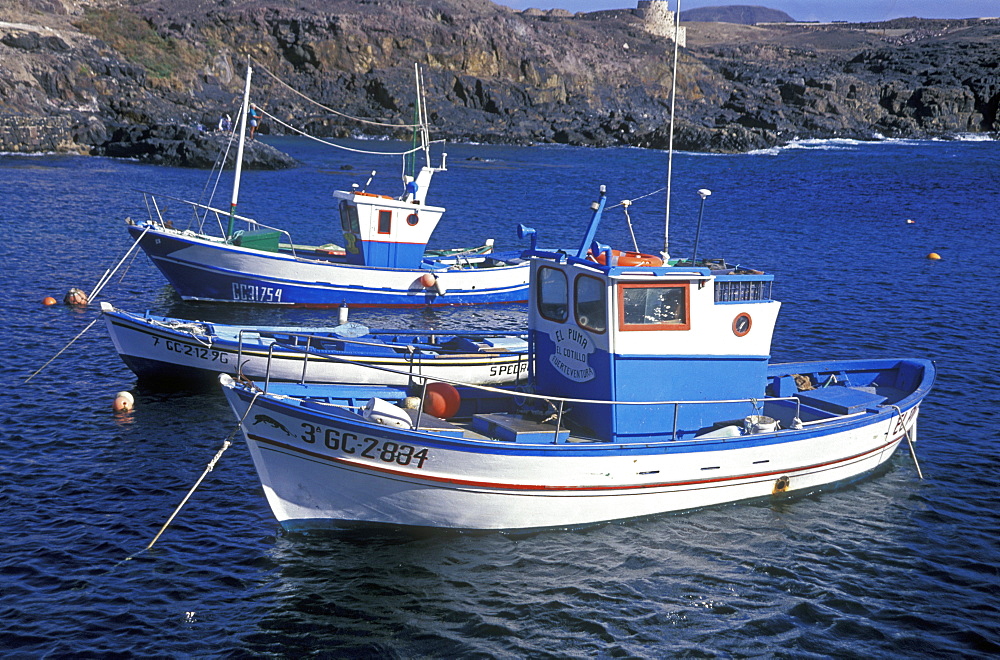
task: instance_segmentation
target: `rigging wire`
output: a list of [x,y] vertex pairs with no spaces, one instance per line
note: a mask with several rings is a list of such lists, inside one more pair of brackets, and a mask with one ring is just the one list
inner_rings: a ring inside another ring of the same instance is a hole
[[259,62],[255,60],[252,60],[255,66],[259,68],[270,76],[279,84],[294,94],[324,110],[337,116],[354,121],[375,126],[398,128],[420,128],[420,124],[400,124],[376,121],[346,114],[333,109],[311,98],[295,89],[283,81]]
[[[374,151],[357,149],[337,144],[309,134],[279,119],[265,110],[259,108],[262,114],[284,127],[302,136],[329,146],[349,152],[370,155],[393,156],[405,156],[423,150],[424,146],[420,146],[399,152]],[[446,140],[435,140],[429,144],[444,143]]]

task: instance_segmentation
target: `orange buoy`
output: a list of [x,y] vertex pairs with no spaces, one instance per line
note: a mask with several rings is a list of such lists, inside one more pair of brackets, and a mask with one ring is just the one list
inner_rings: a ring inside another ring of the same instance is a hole
[[[663,259],[654,255],[650,255],[637,252],[630,252],[613,249],[611,251],[613,257],[614,265],[623,267],[630,266],[647,266],[658,267],[663,265]],[[606,254],[602,251],[595,257],[590,257],[600,264],[605,265],[606,259]]]
[[89,302],[87,295],[81,290],[74,287],[68,291],[64,298],[64,303],[73,306],[86,306]]
[[116,397],[113,403],[113,408],[114,412],[130,412],[134,407],[134,398],[129,391],[122,391],[117,393]]
[[915,224],[915,221],[911,219],[907,219],[906,222],[906,224]]
[[426,413],[442,419],[449,419],[457,413],[461,403],[461,398],[457,389],[448,383],[434,382],[427,385],[423,409]]
[[426,273],[421,276],[420,280],[421,284],[424,288],[430,288],[434,286],[437,280],[437,279],[432,273]]
[[933,252],[929,254],[928,253],[927,258],[931,260],[941,260],[941,256],[937,253]]
[[42,304],[48,306],[54,305],[58,302],[57,301],[56,299],[50,296],[43,298]]

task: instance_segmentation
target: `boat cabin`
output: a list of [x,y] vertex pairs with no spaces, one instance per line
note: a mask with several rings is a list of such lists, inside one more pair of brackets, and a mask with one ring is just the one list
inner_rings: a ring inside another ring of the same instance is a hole
[[445,209],[425,204],[425,195],[435,168],[423,167],[414,181],[408,181],[404,194],[398,198],[356,190],[334,192],[334,197],[339,200],[339,212],[347,263],[371,267],[404,268],[419,268],[428,242]]
[[[601,439],[631,442],[663,438],[665,429],[679,439],[695,437],[725,419],[741,425],[746,413],[746,399],[764,397],[772,336],[780,304],[770,298],[773,275],[739,269],[718,271],[700,266],[617,266],[612,251],[592,241],[604,202],[603,194],[586,240],[577,253],[537,253],[532,265],[529,316],[529,328],[536,357],[537,392],[560,397],[589,400],[595,403],[572,403],[562,418]],[[610,405],[596,402],[691,402],[660,405]],[[594,258],[601,251],[606,258]]]

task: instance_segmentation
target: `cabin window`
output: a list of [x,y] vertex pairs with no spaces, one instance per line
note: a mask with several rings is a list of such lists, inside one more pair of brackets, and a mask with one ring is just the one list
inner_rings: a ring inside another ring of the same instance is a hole
[[356,206],[350,203],[346,200],[341,200],[340,205],[341,223],[343,231],[346,233],[360,234],[360,225]]
[[417,213],[412,213],[407,216],[406,221],[409,226],[415,226],[418,224],[419,220]]
[[619,326],[621,330],[690,330],[689,305],[689,289],[687,283],[681,284],[642,284],[620,285],[619,290]]
[[547,267],[540,267],[537,274],[536,292],[537,308],[541,316],[552,321],[564,322],[568,316],[568,284],[566,276],[562,271]]
[[597,278],[585,275],[577,276],[575,281],[574,304],[574,312],[576,321],[582,328],[592,331],[602,333],[606,331],[607,327],[606,296],[606,289],[604,281]]
[[377,230],[379,234],[389,234],[391,231],[392,210],[380,210],[378,216],[378,226]]
[[771,295],[771,282],[767,281],[742,278],[738,280],[716,280],[715,287],[715,302],[741,302],[763,300],[769,299]]

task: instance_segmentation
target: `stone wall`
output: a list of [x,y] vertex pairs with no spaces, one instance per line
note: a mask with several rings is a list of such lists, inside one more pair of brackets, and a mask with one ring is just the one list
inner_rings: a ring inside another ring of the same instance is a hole
[[73,136],[74,132],[73,123],[69,117],[50,116],[36,117],[17,115],[0,115],[0,152],[43,153],[57,153],[75,152],[86,153],[87,149],[76,143]]

